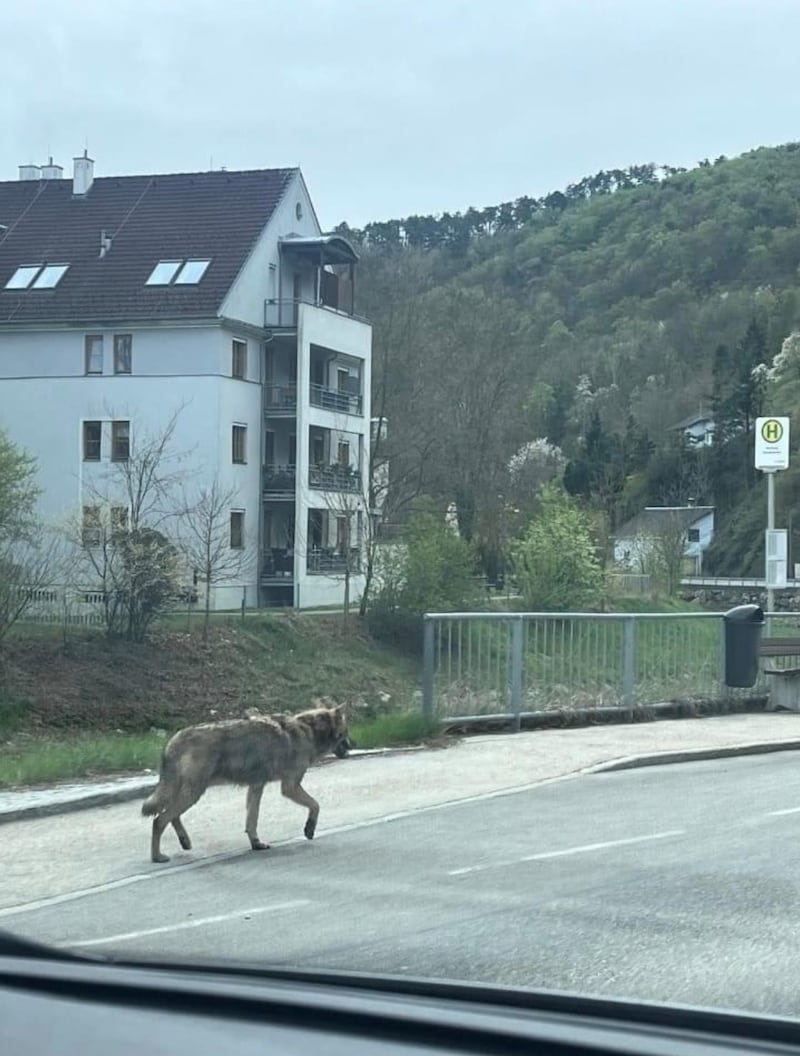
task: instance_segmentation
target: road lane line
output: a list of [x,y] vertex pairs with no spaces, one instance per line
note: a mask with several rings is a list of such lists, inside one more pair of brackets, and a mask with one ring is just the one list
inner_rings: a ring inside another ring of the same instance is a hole
[[513,859],[470,866],[448,871],[447,876],[460,876],[482,871],[524,863],[551,859],[617,847],[664,839],[676,836],[685,835],[685,830],[669,830],[663,832],[635,837],[589,844],[575,847],[529,855]]
[[789,808],[766,812],[766,816],[780,816],[789,815],[797,813],[800,813],[800,807],[795,807],[793,808]]
[[200,927],[267,913],[299,908],[310,905],[310,900],[301,899],[260,907],[250,908],[228,913],[201,918],[170,925],[117,934],[95,939],[60,942],[59,946],[66,948],[84,948],[125,941]]

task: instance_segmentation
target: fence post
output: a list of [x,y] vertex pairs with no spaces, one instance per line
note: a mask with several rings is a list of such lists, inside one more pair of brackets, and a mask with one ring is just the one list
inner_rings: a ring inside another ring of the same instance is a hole
[[510,707],[513,718],[513,730],[518,733],[521,728],[522,671],[523,655],[523,623],[522,616],[512,619],[511,628],[510,676]]
[[422,704],[423,714],[427,717],[432,717],[434,712],[434,622],[426,614],[423,625],[423,671]]
[[623,624],[623,676],[622,693],[624,706],[633,708],[635,699],[635,631],[636,625],[634,616],[625,617]]

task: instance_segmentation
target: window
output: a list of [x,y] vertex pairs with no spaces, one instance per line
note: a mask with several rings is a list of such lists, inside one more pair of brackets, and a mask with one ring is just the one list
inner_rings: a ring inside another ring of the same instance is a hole
[[41,271],[33,283],[32,289],[50,289],[55,288],[68,269],[69,264],[59,264],[55,265],[46,265]]
[[200,260],[187,260],[174,280],[175,285],[184,285],[197,284],[202,278],[210,262],[209,258]]
[[102,427],[100,421],[84,421],[83,426],[83,461],[99,461],[101,458],[101,445]]
[[271,430],[266,430],[265,433],[264,460],[265,464],[271,466],[275,464],[275,433]]
[[103,374],[103,339],[102,335],[87,335],[85,338],[85,374]]
[[350,443],[347,441],[340,441],[338,443],[338,451],[337,455],[339,467],[348,468],[350,465]]
[[273,548],[274,529],[273,525],[274,521],[273,515],[273,511],[269,510],[264,510],[263,518],[264,538],[264,545],[265,549],[269,550]]
[[687,538],[689,543],[698,543],[700,540],[700,530],[697,528],[689,528],[687,534]]
[[146,282],[146,285],[166,285],[170,284],[181,265],[181,260],[165,260],[157,263]]
[[112,461],[124,462],[129,460],[130,454],[130,421],[113,421],[111,434],[112,442],[112,451],[111,455]]
[[296,434],[289,434],[289,459],[288,464],[292,467],[296,467]]
[[127,506],[112,506],[110,510],[110,525],[112,538],[128,531],[129,525],[129,510]]
[[211,259],[194,259],[186,260],[174,259],[159,261],[146,281],[146,285],[190,285],[197,284],[203,278]]
[[339,553],[345,553],[349,546],[348,538],[349,534],[348,527],[348,518],[344,516],[338,516],[336,519],[336,548]]
[[344,368],[337,368],[337,387],[339,392],[350,392],[350,373],[348,369]]
[[23,266],[17,268],[5,285],[5,289],[27,289],[40,270],[41,265]]
[[232,343],[232,377],[240,379],[245,379],[247,370],[247,345],[246,341],[234,339]]
[[244,549],[244,511],[231,511],[230,518],[230,545],[231,549]]
[[246,426],[238,425],[232,426],[232,461],[243,465],[246,461]]
[[114,374],[130,374],[132,365],[132,334],[116,334],[114,337]]
[[83,506],[82,531],[82,545],[87,548],[100,546],[102,536],[100,507],[95,505]]

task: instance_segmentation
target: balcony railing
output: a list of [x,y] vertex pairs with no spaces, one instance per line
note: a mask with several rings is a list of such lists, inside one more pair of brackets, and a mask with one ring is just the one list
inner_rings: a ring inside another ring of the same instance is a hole
[[297,385],[288,383],[280,384],[268,383],[265,387],[265,408],[267,413],[287,412],[295,413],[297,404]]
[[361,476],[357,469],[349,466],[329,465],[331,466],[309,466],[309,487],[327,491],[359,492],[361,488]]
[[261,580],[283,583],[288,583],[293,580],[294,558],[292,553],[283,549],[273,549],[264,552],[262,556],[261,571]]
[[354,312],[322,300],[316,302],[309,298],[291,299],[280,299],[270,298],[265,301],[264,316],[264,326],[269,329],[284,330],[290,331],[297,328],[298,312],[298,305],[304,303],[343,316],[362,322],[366,321]]
[[348,555],[331,550],[314,548],[307,556],[306,568],[308,574],[344,574],[349,568],[350,574],[359,574],[361,570],[361,555],[358,548],[353,548]]
[[333,389],[317,384],[310,384],[310,401],[312,405],[326,410],[360,416],[363,412],[363,400],[360,393],[352,393],[342,390]]
[[275,465],[267,464],[262,467],[262,488],[265,498],[271,495],[284,496],[294,496],[296,481],[296,467],[291,465]]

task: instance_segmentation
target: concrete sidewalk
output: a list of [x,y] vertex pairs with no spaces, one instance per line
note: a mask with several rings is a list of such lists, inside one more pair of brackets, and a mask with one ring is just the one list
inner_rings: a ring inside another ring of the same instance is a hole
[[[469,737],[446,749],[431,751],[402,749],[354,752],[346,764],[335,767],[340,796],[346,800],[349,785],[360,801],[368,785],[380,783],[382,796],[396,783],[394,802],[403,804],[405,809],[415,809],[493,792],[500,792],[580,773],[764,752],[800,749],[800,714],[775,712],[619,725],[610,725]],[[153,772],[84,783],[68,783],[0,792],[0,823],[53,815],[144,798],[157,779]],[[380,756],[391,758],[393,765],[384,769]]]

